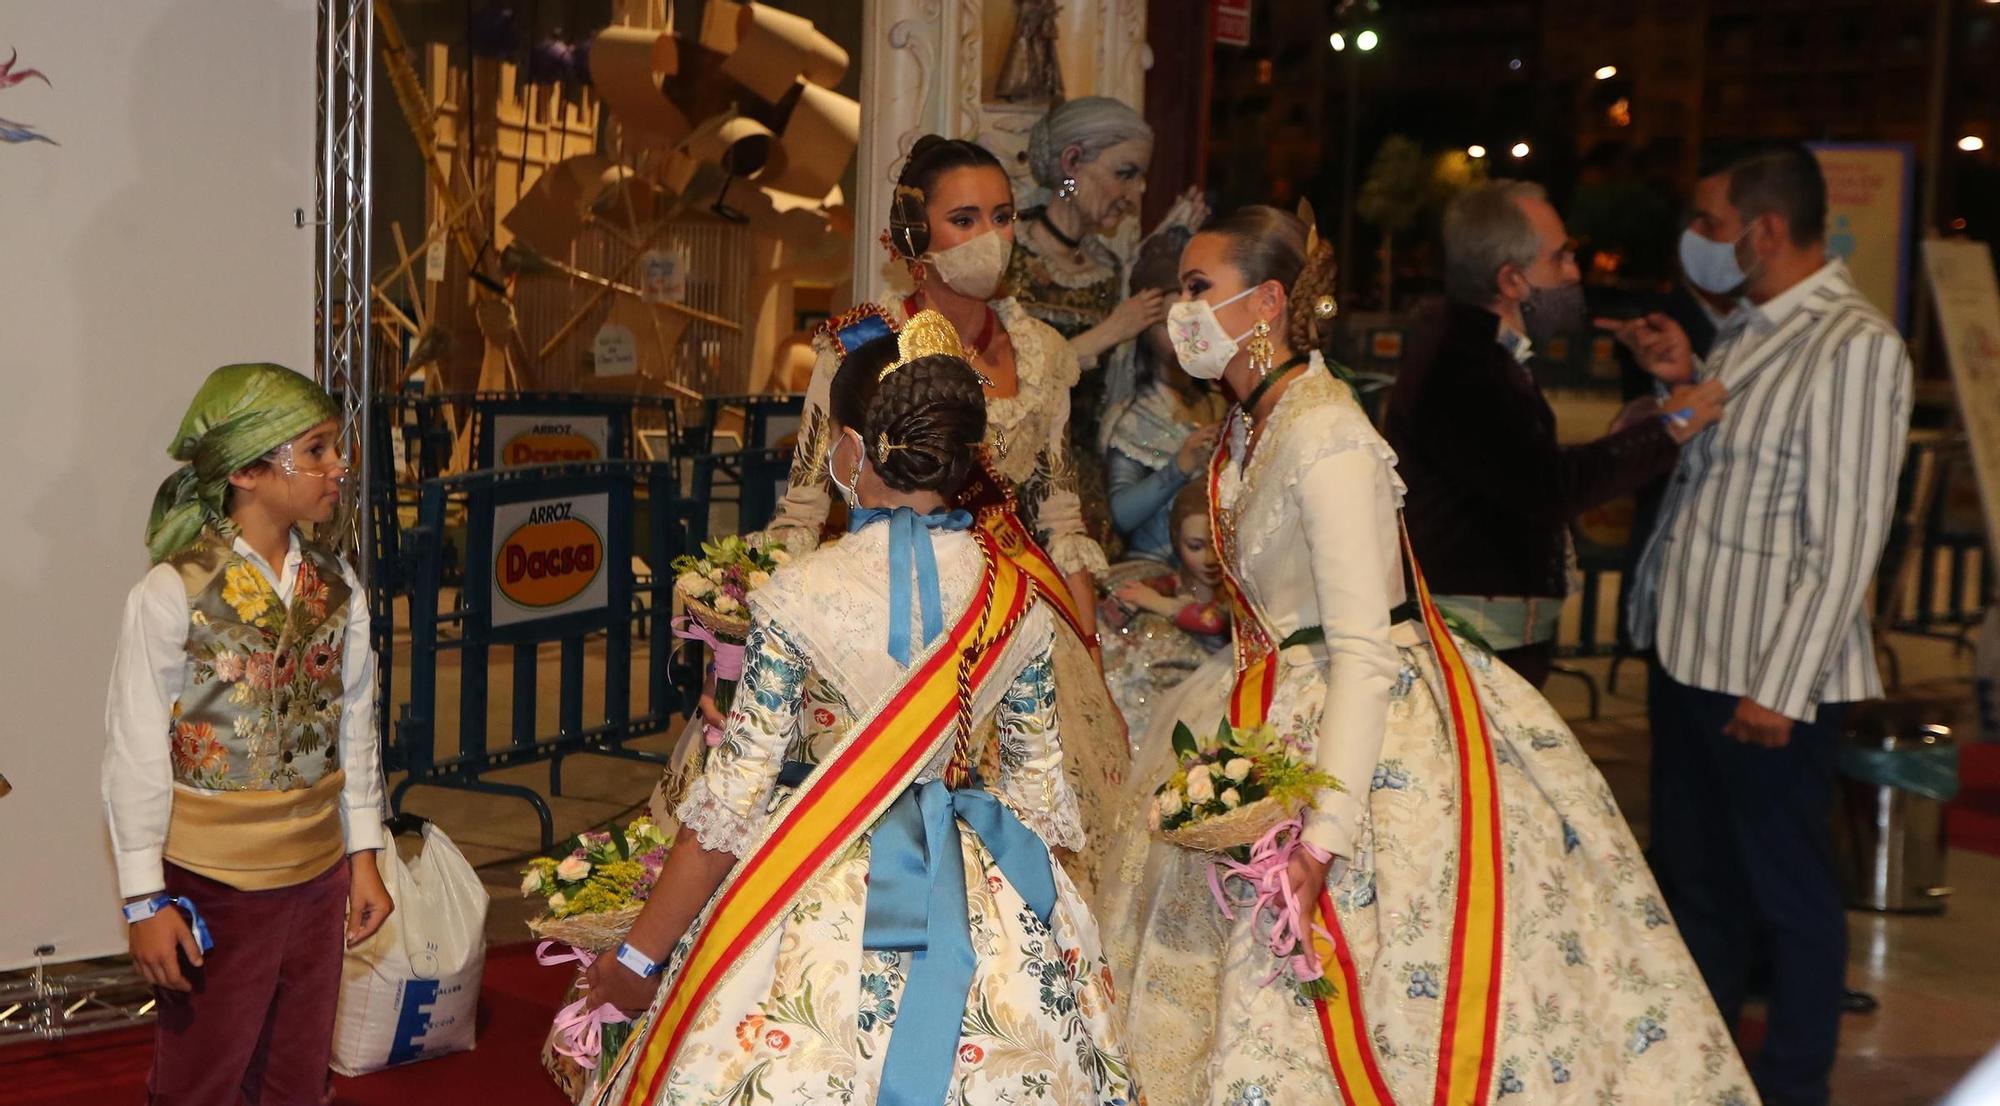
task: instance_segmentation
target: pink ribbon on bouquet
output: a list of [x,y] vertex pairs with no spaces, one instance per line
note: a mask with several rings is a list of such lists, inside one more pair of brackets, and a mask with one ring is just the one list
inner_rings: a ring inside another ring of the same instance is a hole
[[[684,615],[671,623],[673,636],[680,640],[702,642],[709,647],[713,655],[713,671],[717,681],[735,681],[740,679],[745,663],[745,645],[724,641],[700,622]],[[704,722],[702,729],[705,742],[711,748],[720,745],[722,732]]]
[[[1300,849],[1322,861],[1328,858],[1302,838],[1302,820],[1294,818],[1276,825],[1253,845],[1248,863],[1220,856],[1211,862],[1206,876],[1212,896],[1224,918],[1234,921],[1237,909],[1250,909],[1252,920],[1261,919],[1267,909],[1272,916],[1265,942],[1281,964],[1259,983],[1266,987],[1283,975],[1300,984],[1317,980],[1325,974],[1310,939],[1315,932],[1332,941],[1330,932],[1312,919],[1312,903],[1301,904],[1289,885],[1288,868],[1291,857]],[[1222,879],[1228,876],[1237,876],[1249,884],[1250,895],[1233,899],[1224,889]]]
[[[557,1053],[587,1066],[593,1064],[601,1053],[601,1033],[603,1025],[624,1023],[629,1020],[624,1013],[608,1002],[587,1010],[588,999],[585,995],[558,1011],[554,1021],[555,1040],[552,1045]],[[595,954],[572,946],[564,953],[548,952],[557,942],[546,940],[538,944],[535,958],[543,967],[573,962],[587,969],[595,959]]]

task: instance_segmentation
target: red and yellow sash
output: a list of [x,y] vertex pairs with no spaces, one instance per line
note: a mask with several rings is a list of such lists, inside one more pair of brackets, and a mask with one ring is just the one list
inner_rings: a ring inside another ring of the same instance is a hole
[[968,609],[938,647],[909,676],[903,687],[800,787],[792,803],[756,850],[737,864],[723,885],[679,972],[668,979],[647,1026],[627,1042],[607,1086],[625,1086],[621,1096],[599,1100],[634,1106],[655,1101],[674,1059],[697,1015],[734,966],[773,932],[799,894],[823,867],[855,841],[914,779],[940,743],[952,735],[962,699],[993,673],[1003,646],[1036,596],[1031,581],[1010,559],[996,555],[990,538],[978,538],[987,558],[987,572]]
[[1065,576],[1020,520],[1017,504],[1007,480],[993,471],[983,454],[959,497],[959,505],[973,513],[979,529],[993,540],[992,548],[1027,574],[1039,596],[1049,603],[1079,637],[1086,637],[1081,616]]
[[[1455,910],[1433,1106],[1468,1106],[1485,1101],[1491,1089],[1495,1059],[1503,946],[1503,861],[1495,751],[1471,672],[1432,599],[1405,532],[1402,540],[1427,633],[1443,681],[1446,712],[1458,757],[1460,812]],[[1321,962],[1339,994],[1315,1004],[1329,1060],[1346,1102],[1359,1106],[1389,1106],[1393,1101],[1370,1043],[1356,968],[1329,897],[1322,893],[1318,910],[1333,940],[1316,939]],[[1212,458],[1209,477],[1210,515],[1225,590],[1232,604],[1236,674],[1227,710],[1232,726],[1257,726],[1266,720],[1275,691],[1279,660],[1273,631],[1260,620],[1236,573],[1235,526],[1220,509],[1220,479],[1228,460],[1227,433]]]

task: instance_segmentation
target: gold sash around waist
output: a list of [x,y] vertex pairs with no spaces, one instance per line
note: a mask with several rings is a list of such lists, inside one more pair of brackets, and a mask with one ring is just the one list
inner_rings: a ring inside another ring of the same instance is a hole
[[296,886],[324,873],[346,853],[339,807],[345,772],[337,769],[308,789],[207,792],[176,784],[164,853],[165,859],[189,871],[248,892]]

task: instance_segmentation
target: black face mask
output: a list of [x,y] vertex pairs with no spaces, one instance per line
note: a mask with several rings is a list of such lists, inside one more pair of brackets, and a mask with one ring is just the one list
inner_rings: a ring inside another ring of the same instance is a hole
[[1585,298],[1580,284],[1568,284],[1550,288],[1531,286],[1529,296],[1521,305],[1525,334],[1536,347],[1544,347],[1555,337],[1575,334],[1583,328],[1585,310]]

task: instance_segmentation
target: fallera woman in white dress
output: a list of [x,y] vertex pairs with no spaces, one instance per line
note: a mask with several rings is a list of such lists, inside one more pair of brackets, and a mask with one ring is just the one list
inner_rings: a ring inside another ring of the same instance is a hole
[[1087,531],[1066,448],[1070,395],[1079,373],[1075,351],[1056,330],[1030,315],[1005,293],[1002,278],[1014,245],[1014,201],[1008,177],[992,154],[976,143],[930,136],[918,140],[901,172],[884,242],[909,270],[915,291],[858,307],[823,327],[813,340],[816,356],[791,480],[769,529],[795,554],[817,547],[831,510],[829,388],[842,357],[868,341],[894,332],[919,309],[936,310],[952,323],[981,382],[986,402],[985,464],[1012,498],[1022,541],[1016,549],[1043,567],[1044,595],[1059,613],[1056,660],[1065,723],[1066,769],[1080,801],[1084,828],[1094,848],[1064,860],[1088,896],[1094,893],[1099,865],[1097,852],[1129,764],[1125,728],[1104,686],[1096,644],[1096,577],[1108,567],[1103,550]]
[[[587,993],[640,1016],[631,1038],[589,1100],[599,1106],[784,1106],[940,1103],[1126,1106],[1142,1100],[1124,1057],[1109,973],[1088,908],[1049,850],[1081,845],[1076,803],[1063,776],[1052,668],[1056,618],[1018,570],[949,498],[969,472],[984,419],[977,381],[961,357],[936,353],[942,318],[925,312],[933,340],[900,354],[890,337],[853,352],[834,389],[832,466],[854,502],[848,536],[788,564],[748,597],[753,616],[744,675],[724,735],[678,810],[682,828],[654,893],[620,951],[590,965]],[[831,738],[812,764],[787,764],[813,712]]]
[[[1129,1017],[1128,1040],[1154,1106],[1473,1102],[1745,1105],[1756,1094],[1605,782],[1554,710],[1511,671],[1418,610],[1410,619],[1394,457],[1346,388],[1309,349],[1333,308],[1331,251],[1290,214],[1250,207],[1196,235],[1182,257],[1183,297],[1170,322],[1181,362],[1198,376],[1219,377],[1237,400],[1211,470],[1222,561],[1241,598],[1233,625],[1237,643],[1161,699],[1141,746],[1099,917]],[[1153,788],[1174,770],[1169,734],[1177,719],[1203,734],[1240,710],[1260,714],[1342,784],[1311,803],[1283,879],[1330,924],[1318,950],[1335,997],[1315,1003],[1271,975],[1280,962],[1266,940],[1268,917],[1224,919],[1209,885],[1210,856],[1148,838],[1145,819]],[[1276,671],[1268,685],[1238,680],[1238,666],[1261,658]]]

